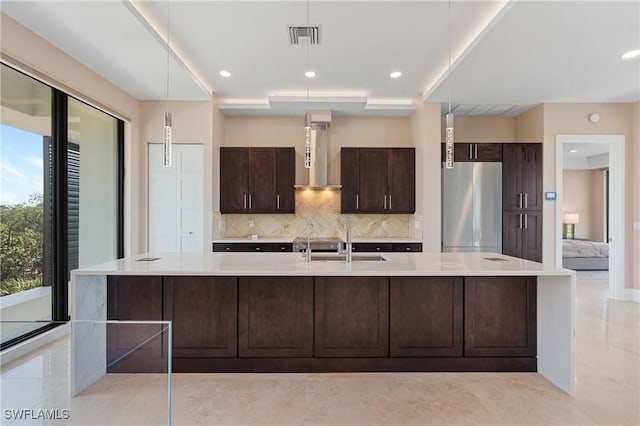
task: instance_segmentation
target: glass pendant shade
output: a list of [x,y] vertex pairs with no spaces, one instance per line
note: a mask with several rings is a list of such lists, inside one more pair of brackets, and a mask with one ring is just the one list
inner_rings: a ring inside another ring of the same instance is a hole
[[446,153],[445,160],[445,168],[452,169],[454,166],[454,117],[452,113],[448,113],[446,116],[446,129],[445,152]]
[[170,112],[165,112],[164,121],[163,146],[163,163],[164,167],[171,167],[172,163],[172,118]]
[[311,147],[312,129],[311,116],[308,112],[305,115],[305,122],[304,133],[305,141],[304,164],[304,168],[311,168]]

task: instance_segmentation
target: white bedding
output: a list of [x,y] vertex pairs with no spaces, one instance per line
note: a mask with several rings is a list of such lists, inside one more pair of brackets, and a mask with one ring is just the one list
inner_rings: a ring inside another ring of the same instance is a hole
[[569,240],[565,239],[563,242],[563,257],[609,257],[609,248],[607,243],[581,240]]

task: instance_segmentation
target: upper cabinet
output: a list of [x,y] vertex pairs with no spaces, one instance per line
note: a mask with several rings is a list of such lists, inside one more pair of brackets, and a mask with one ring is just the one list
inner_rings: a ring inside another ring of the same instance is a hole
[[413,213],[415,209],[415,148],[341,148],[341,213]]
[[541,210],[543,193],[542,188],[542,145],[538,143],[528,143],[524,144],[503,144],[503,210]]
[[[503,158],[502,144],[498,143],[455,143],[454,148],[454,162],[501,162]],[[444,162],[446,153],[445,145],[444,142],[441,146],[441,161]]]
[[295,209],[294,191],[295,175],[295,148],[249,148],[221,147],[220,152],[220,213],[293,213]]

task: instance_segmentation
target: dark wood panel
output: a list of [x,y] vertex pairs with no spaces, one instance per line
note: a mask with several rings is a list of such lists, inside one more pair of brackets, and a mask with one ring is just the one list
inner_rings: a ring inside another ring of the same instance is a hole
[[359,205],[358,197],[359,191],[359,148],[342,148],[340,156],[341,160],[341,173],[340,182],[342,186],[341,193],[341,213],[357,213]]
[[[167,360],[163,353],[163,348],[166,343],[162,325],[124,324],[107,324],[107,372],[165,372],[167,368]],[[134,276],[108,276],[107,281],[107,320],[127,320],[150,321],[162,320],[162,277]]]
[[313,356],[313,278],[307,277],[240,277],[239,282],[239,344],[238,352],[240,357],[302,357]]
[[530,357],[536,355],[536,277],[465,277],[464,282],[464,322],[464,352],[465,356],[517,356]]
[[522,228],[521,230],[522,222],[522,211],[503,211],[502,249],[503,254],[516,257],[522,257]]
[[503,153],[502,144],[498,143],[476,143],[474,149],[474,155],[475,161],[486,162],[499,162],[503,161]]
[[463,282],[461,277],[392,277],[390,283],[390,356],[425,357],[431,356],[438,357],[461,357],[463,352]]
[[522,144],[523,154],[523,162],[521,172],[523,174],[522,187],[522,191],[525,195],[525,208],[529,210],[541,210],[543,201],[542,176],[542,144]]
[[503,210],[513,210],[520,209],[523,183],[522,167],[523,159],[523,150],[521,144],[503,144],[503,163],[502,167],[503,201]]
[[279,213],[295,213],[295,195],[294,191],[296,164],[295,161],[295,148],[276,148],[276,211]]
[[163,308],[165,320],[171,320],[173,325],[173,353],[175,357],[237,357],[237,277],[190,277],[164,277],[164,299]]
[[315,357],[355,357],[388,356],[389,294],[388,277],[315,277]]
[[387,208],[390,212],[397,213],[411,213],[415,212],[415,148],[393,148],[388,150],[388,171],[389,176]]
[[521,253],[519,257],[533,261],[542,262],[542,211],[526,211],[524,214],[523,223],[521,249]]
[[392,252],[392,243],[377,243],[373,242],[371,243],[352,243],[352,251],[357,252]]
[[234,359],[212,358],[177,358],[173,360],[174,372],[183,373],[243,372],[282,373],[288,372],[295,373],[308,372],[312,373],[335,372],[450,372],[454,371],[465,372],[533,372],[537,371],[536,357],[478,357],[474,358],[454,357],[402,357],[380,358],[359,357],[361,358],[240,358]]
[[271,213],[276,211],[276,153],[274,148],[250,148],[249,191],[251,197],[249,201],[249,211],[253,213]]
[[388,193],[388,164],[387,149],[381,148],[360,148],[359,189],[359,211],[363,213],[373,213],[384,212],[387,208],[387,204],[386,197]]
[[216,252],[282,252],[293,251],[293,243],[213,243],[213,251]]
[[245,212],[247,207],[247,202],[246,198],[249,194],[249,148],[234,148],[222,147],[220,150],[220,209],[221,213],[238,213]]
[[422,243],[393,243],[392,246],[392,251],[395,252],[422,252]]

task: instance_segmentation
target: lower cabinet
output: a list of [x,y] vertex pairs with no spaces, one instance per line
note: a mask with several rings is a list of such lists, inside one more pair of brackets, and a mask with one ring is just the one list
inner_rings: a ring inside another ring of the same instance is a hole
[[238,307],[239,329],[238,353],[240,357],[313,357],[313,277],[240,277],[239,282],[239,302]]
[[463,281],[461,277],[392,277],[390,283],[390,355],[402,357],[460,357],[463,353],[463,311],[462,307],[463,293]]
[[465,346],[464,355],[476,357],[532,357],[536,355],[536,277],[465,277],[465,310],[464,333]]
[[[107,372],[159,372],[166,371],[167,365],[167,358],[164,352],[167,342],[167,336],[162,331],[163,325],[124,323],[120,324],[107,324],[106,330],[107,344]],[[162,277],[134,276],[109,276],[107,282],[107,320],[134,320],[141,321],[162,320]]]
[[315,357],[385,357],[389,355],[389,288],[389,277],[315,277]]
[[164,319],[172,321],[173,331],[173,357],[237,357],[237,277],[227,277],[184,276],[186,277],[164,277],[164,294],[163,311]]

